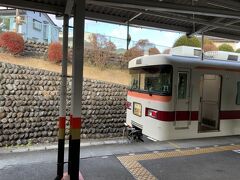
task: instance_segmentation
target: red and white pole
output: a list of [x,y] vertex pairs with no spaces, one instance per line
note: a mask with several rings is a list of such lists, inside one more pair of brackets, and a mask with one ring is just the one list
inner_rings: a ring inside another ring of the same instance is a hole
[[71,110],[72,112],[72,116],[70,120],[70,127],[71,139],[69,149],[69,172],[71,180],[79,180],[79,173],[80,151],[80,138],[81,120],[82,98],[83,71],[84,46],[84,31],[85,9],[85,0],[76,0],[74,8],[74,21],[73,52],[73,57],[72,80],[72,106]]
[[63,52],[62,69],[61,82],[60,99],[60,103],[59,114],[60,114],[59,118],[59,122],[58,143],[58,154],[57,171],[57,175],[56,180],[61,180],[63,176],[64,166],[64,154],[65,136],[66,116],[66,109],[67,89],[67,68],[68,48],[68,31],[69,21],[69,17],[68,15],[64,15],[63,35]]

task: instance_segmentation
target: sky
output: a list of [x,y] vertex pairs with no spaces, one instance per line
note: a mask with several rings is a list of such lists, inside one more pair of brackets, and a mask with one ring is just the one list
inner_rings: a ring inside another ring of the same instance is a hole
[[[130,30],[129,30],[132,41],[137,41],[140,39],[148,39],[150,42],[155,44],[159,46],[168,47],[172,47],[172,46],[178,37],[179,38],[182,34],[182,33],[166,31],[167,30],[157,30],[138,27],[131,27],[130,25]],[[127,31],[127,26],[115,24],[106,23],[102,22],[89,20],[85,20],[85,32],[98,33],[104,35],[113,37],[112,41],[118,46],[122,46],[119,44],[121,44],[126,43]],[[62,27],[62,20],[56,20],[55,16],[53,15],[49,15],[58,26]],[[69,25],[70,23],[70,27],[73,23],[73,20],[71,19]],[[120,39],[115,39],[115,38],[119,38]]]
[[[182,35],[183,34],[179,33],[164,31],[149,29],[144,28],[130,27],[129,33],[130,33],[131,38],[133,41],[137,41],[140,39],[147,39],[151,42],[157,45],[165,46],[170,47],[172,46],[176,39]],[[90,32],[99,33],[105,35],[122,39],[126,39],[127,35],[127,26],[113,24],[98,22],[87,20],[86,21],[85,30],[86,32]]]
[[[169,47],[172,47],[174,43],[183,33],[164,30],[163,29],[158,30],[154,29],[137,27],[131,27],[130,25],[130,34],[132,42],[132,45],[130,42],[130,46],[133,45],[133,41],[137,41],[141,39],[148,39],[150,42],[155,44],[159,50],[163,50]],[[97,33],[108,36],[115,37],[110,40],[118,47],[125,48],[126,44],[127,31],[127,27],[123,25],[113,24],[96,21],[89,20],[85,20],[85,32]],[[63,20],[56,20],[55,15],[49,15],[58,26],[62,27]],[[70,19],[70,25],[73,25],[73,19]],[[237,48],[240,48],[240,41],[237,45]],[[120,38],[121,39],[116,39],[116,38]]]

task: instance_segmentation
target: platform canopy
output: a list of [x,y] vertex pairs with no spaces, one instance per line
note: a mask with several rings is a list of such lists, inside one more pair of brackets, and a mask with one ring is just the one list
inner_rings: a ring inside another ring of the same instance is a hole
[[[86,19],[96,20],[115,23],[124,24],[128,23],[132,26],[150,27],[153,28],[184,32],[188,35],[201,34],[202,32],[206,35],[236,40],[240,40],[240,0],[86,0],[85,15]],[[71,4],[72,0],[1,0],[0,5],[9,7],[34,10],[37,11],[62,15],[67,11],[69,4]]]

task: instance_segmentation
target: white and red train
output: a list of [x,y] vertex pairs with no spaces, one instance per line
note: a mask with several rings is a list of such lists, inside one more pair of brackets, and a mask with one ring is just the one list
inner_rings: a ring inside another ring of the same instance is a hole
[[194,138],[219,136],[236,135],[240,134],[240,62],[231,61],[201,59],[201,58],[192,56],[168,55],[159,55],[145,56],[133,59],[129,63],[130,73],[132,77],[131,86],[129,89],[127,99],[127,118],[126,123],[143,134],[160,141],[164,140]]

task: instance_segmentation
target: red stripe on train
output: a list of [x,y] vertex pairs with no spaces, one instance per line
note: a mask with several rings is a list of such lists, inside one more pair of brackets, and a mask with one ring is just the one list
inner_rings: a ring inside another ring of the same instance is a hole
[[[182,121],[191,119],[193,121],[197,121],[198,119],[198,111],[191,111],[193,112],[185,111],[176,111],[176,115],[175,116],[175,111],[170,112],[168,111],[158,111],[156,120],[157,119],[161,121],[165,121],[169,122],[171,121],[175,121],[175,117],[176,119],[176,121]],[[238,110],[234,110],[236,111],[221,111],[219,112],[219,116],[220,120],[235,119],[240,119],[240,111]],[[192,115],[191,116],[191,117],[188,116]]]
[[[178,121],[187,120],[191,119],[192,120],[198,120],[198,111],[192,111],[191,113],[188,111],[176,111],[176,115],[175,112],[175,111],[170,112],[168,111],[157,111],[155,117],[152,117],[158,120],[165,121],[175,121],[175,119]],[[147,111],[149,110],[147,109],[146,109]],[[146,115],[148,114],[146,113],[145,113]]]
[[240,111],[238,110],[234,110],[232,111],[220,111],[219,115],[220,119],[240,119]]

